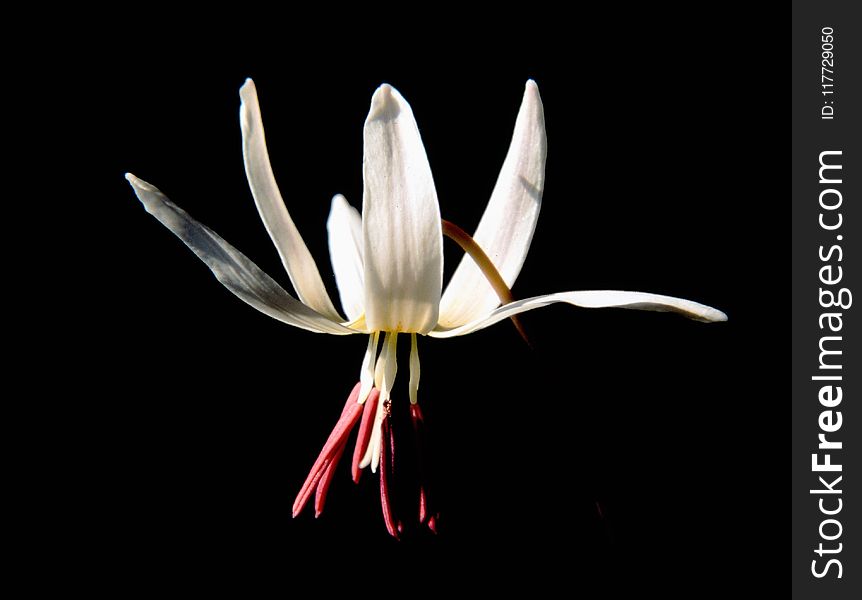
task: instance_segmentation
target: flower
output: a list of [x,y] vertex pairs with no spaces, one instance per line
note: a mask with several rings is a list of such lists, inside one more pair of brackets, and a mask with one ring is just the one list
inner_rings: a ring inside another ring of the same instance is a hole
[[[358,378],[338,421],[296,499],[292,512],[296,516],[315,493],[315,513],[320,515],[333,474],[344,451],[350,431],[360,424],[351,469],[356,482],[363,468],[380,469],[381,502],[387,531],[397,538],[401,529],[390,503],[387,477],[393,458],[392,434],[388,418],[397,370],[396,349],[399,334],[409,334],[411,344],[409,390],[411,417],[419,435],[423,420],[418,401],[420,368],[417,335],[448,338],[475,332],[516,314],[558,302],[589,308],[613,307],[676,312],[703,322],[727,320],[722,311],[691,301],[648,293],[620,291],[569,291],[514,301],[509,292],[523,265],[537,223],[543,190],[546,142],[542,104],[536,83],[528,80],[516,122],[513,138],[487,208],[472,238],[454,225],[442,221],[433,178],[412,109],[397,90],[384,83],[374,92],[364,128],[364,190],[361,216],[341,195],[334,196],[328,221],[329,248],[344,317],[336,309],[328,295],[317,268],[282,199],[270,166],[255,85],[249,78],[242,87],[240,113],[246,174],[258,211],[286,269],[298,299],[293,297],[245,256],[169,200],[158,189],[130,174],[125,175],[145,209],[187,244],[233,294],[260,311],[287,324],[314,332],[338,335],[366,334],[368,343]],[[443,291],[443,233],[457,240],[467,252]],[[420,521],[435,529],[435,517],[427,507],[427,489],[420,488]]]

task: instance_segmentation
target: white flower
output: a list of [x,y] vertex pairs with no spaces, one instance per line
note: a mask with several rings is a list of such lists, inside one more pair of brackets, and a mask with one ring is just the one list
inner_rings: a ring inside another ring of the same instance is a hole
[[[364,129],[364,190],[361,216],[341,195],[334,196],[328,221],[330,255],[344,315],[339,314],[327,293],[315,263],[290,216],[276,184],[269,161],[255,85],[248,79],[240,91],[244,162],[252,194],[266,228],[277,249],[299,300],[293,297],[240,252],[168,200],[158,189],[130,174],[126,176],[146,210],[177,235],[208,265],[220,282],[242,300],[273,318],[309,331],[339,335],[365,334],[370,337],[357,384],[339,421],[294,505],[295,515],[316,489],[319,514],[336,463],[344,450],[348,434],[364,413],[354,456],[354,480],[366,464],[374,471],[387,451],[388,412],[396,371],[396,345],[399,333],[411,334],[409,398],[414,421],[422,422],[418,407],[419,363],[416,334],[447,338],[474,332],[519,313],[559,302],[590,308],[613,307],[676,312],[701,321],[726,321],[724,313],[696,302],[648,293],[619,291],[570,291],[500,304],[499,288],[512,288],[524,262],[537,223],[543,190],[546,142],[542,104],[536,84],[528,80],[508,153],[484,214],[472,238],[484,252],[465,256],[443,291],[443,232],[437,195],[425,150],[410,106],[396,90],[385,83],[375,91]],[[381,469],[381,494],[387,528],[396,537],[399,529],[388,503],[385,469]],[[497,277],[498,291],[488,281]]]

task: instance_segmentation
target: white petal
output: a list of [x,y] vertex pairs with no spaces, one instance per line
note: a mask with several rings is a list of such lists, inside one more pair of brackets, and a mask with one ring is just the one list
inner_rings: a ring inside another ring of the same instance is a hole
[[[510,147],[486,210],[473,237],[495,265],[509,288],[513,286],[527,255],[539,215],[544,184],[544,170],[547,151],[542,102],[536,84],[531,80],[527,82]],[[469,256],[464,256],[442,296],[440,308],[440,325],[449,328],[465,324],[486,315],[500,304],[498,296]]]
[[436,325],[442,284],[442,234],[439,207],[430,168],[418,129],[410,107],[397,91],[384,83],[374,94],[364,130],[364,183],[363,214],[365,306],[368,331],[378,330],[427,333]]
[[716,309],[696,302],[668,296],[638,292],[603,290],[601,291],[575,291],[558,293],[521,300],[508,304],[497,309],[488,316],[456,328],[435,330],[429,334],[435,337],[444,338],[471,333],[492,325],[511,316],[554,303],[562,302],[585,308],[621,308],[667,312],[676,312],[693,319],[705,322],[727,321],[727,315]]
[[244,163],[248,181],[255,203],[266,229],[275,245],[299,299],[310,307],[334,320],[341,320],[330,299],[321,278],[315,262],[290,216],[275,181],[269,159],[256,89],[252,80],[248,78],[240,91],[241,102],[240,117],[242,134]]
[[364,294],[362,252],[363,243],[361,217],[358,211],[347,203],[346,199],[339,194],[333,198],[330,214],[327,223],[330,256],[343,309],[349,321],[353,321],[363,313]]
[[182,240],[211,269],[218,280],[233,293],[247,303],[262,312],[285,323],[314,332],[347,335],[355,332],[316,312],[291,296],[251,261],[210,229],[193,219],[184,211],[168,200],[158,189],[128,173],[126,177],[146,210]]

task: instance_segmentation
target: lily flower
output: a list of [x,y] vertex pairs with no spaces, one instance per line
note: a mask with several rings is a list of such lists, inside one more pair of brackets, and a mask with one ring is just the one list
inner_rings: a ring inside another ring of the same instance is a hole
[[[397,369],[396,348],[400,333],[410,338],[409,389],[410,415],[419,434],[423,421],[418,402],[420,372],[417,336],[449,338],[476,332],[520,313],[559,302],[587,308],[611,307],[674,312],[704,322],[727,320],[722,311],[688,300],[648,293],[624,291],[568,291],[514,301],[509,292],[523,265],[537,224],[543,192],[546,143],[543,108],[536,82],[528,80],[509,149],[486,209],[472,237],[442,219],[432,174],[412,109],[397,90],[384,83],[374,92],[364,128],[364,185],[361,214],[340,195],[334,196],[327,224],[330,256],[343,312],[339,313],[328,295],[315,262],[294,223],[281,196],[270,165],[255,84],[249,78],[242,87],[240,115],[245,168],[254,201],[297,294],[295,298],[235,248],[170,201],[158,189],[130,174],[125,175],[145,209],[175,234],[210,268],[218,280],[239,298],[270,317],[311,332],[338,335],[363,334],[369,338],[356,382],[338,421],[300,491],[292,510],[295,518],[315,492],[315,512],[320,515],[335,468],[346,448],[349,433],[360,424],[352,461],[353,480],[358,481],[362,469],[380,470],[381,503],[387,531],[397,538],[402,528],[392,509],[388,488],[394,449],[389,417]],[[455,239],[468,252],[443,290],[443,233]],[[428,509],[424,484],[419,494],[420,520],[434,530],[436,517]]]

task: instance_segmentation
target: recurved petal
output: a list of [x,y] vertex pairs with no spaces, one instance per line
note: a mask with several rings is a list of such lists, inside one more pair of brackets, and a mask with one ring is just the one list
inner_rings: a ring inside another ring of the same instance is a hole
[[364,296],[362,251],[363,247],[361,216],[357,210],[348,204],[343,195],[336,195],[333,199],[327,224],[330,255],[343,310],[350,322],[362,315]]
[[431,336],[444,338],[467,334],[480,330],[512,316],[520,313],[560,302],[586,308],[620,308],[666,312],[675,312],[692,319],[704,322],[712,322],[727,321],[727,316],[719,310],[693,301],[662,295],[647,293],[609,290],[599,291],[574,291],[557,293],[516,301],[498,308],[489,315],[459,327],[449,329],[439,328],[431,332]]
[[[509,288],[513,286],[527,255],[539,215],[544,185],[544,173],[547,148],[542,104],[537,85],[528,80],[509,149],[487,207],[473,237],[495,265]],[[498,296],[469,256],[464,256],[441,298],[440,313],[440,325],[449,328],[459,326],[485,316],[500,304]]]
[[316,312],[291,296],[251,261],[210,229],[193,219],[183,210],[171,202],[154,186],[128,173],[126,177],[145,209],[178,237],[208,266],[219,281],[239,298],[260,311],[280,321],[312,332],[345,335],[355,332]]
[[316,264],[287,210],[277,185],[270,164],[256,89],[252,79],[247,79],[240,91],[241,102],[240,115],[244,163],[248,181],[255,203],[266,229],[275,245],[294,288],[301,301],[332,320],[340,320],[322,281]]
[[364,244],[364,273],[366,324],[369,331],[417,332],[426,333],[437,324],[443,269],[441,220],[435,187],[424,147],[410,106],[396,90],[384,83],[374,94],[364,130],[364,191],[362,220]]

